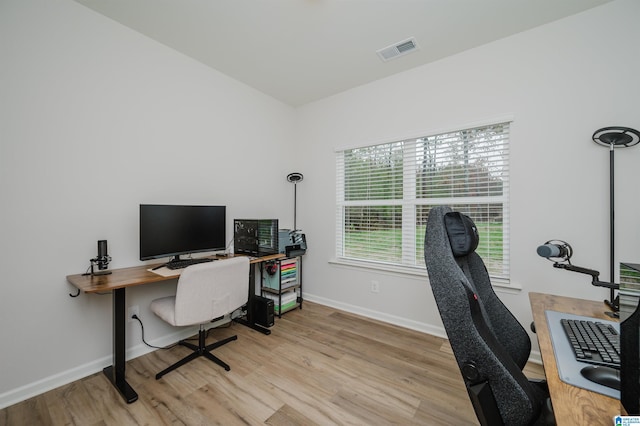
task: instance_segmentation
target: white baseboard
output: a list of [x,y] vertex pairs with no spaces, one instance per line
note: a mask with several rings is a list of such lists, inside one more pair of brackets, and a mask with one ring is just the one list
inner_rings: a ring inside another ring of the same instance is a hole
[[389,323],[395,325],[443,338],[447,338],[445,330],[441,327],[436,327],[432,325],[376,311],[322,297],[304,293],[304,299],[313,302],[363,316],[369,318]]

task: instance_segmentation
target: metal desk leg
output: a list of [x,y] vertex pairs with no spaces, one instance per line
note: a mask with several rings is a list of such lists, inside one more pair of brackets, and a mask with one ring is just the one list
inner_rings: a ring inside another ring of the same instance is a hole
[[124,398],[127,403],[135,402],[138,398],[137,394],[131,386],[126,382],[125,375],[126,361],[125,354],[126,350],[125,346],[126,342],[125,332],[126,322],[126,311],[125,288],[114,289],[112,293],[113,299],[113,365],[108,367],[104,368],[103,372]]

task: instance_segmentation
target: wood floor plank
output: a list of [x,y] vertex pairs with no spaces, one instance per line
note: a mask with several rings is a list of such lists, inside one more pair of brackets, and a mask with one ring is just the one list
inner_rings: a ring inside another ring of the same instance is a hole
[[270,374],[262,370],[258,370],[255,374],[256,379],[261,383],[260,386],[268,386],[275,395],[285,401],[295,410],[301,412],[314,423],[325,425],[360,425],[364,424],[359,418],[351,413],[341,410],[330,401],[327,396],[319,395],[312,390],[286,377]]
[[317,426],[318,424],[312,421],[302,413],[285,404],[282,408],[275,412],[270,418],[265,421],[266,424],[273,426],[293,426],[300,425],[313,426]]
[[245,413],[251,413],[252,417],[264,421],[276,411],[281,408],[283,404],[282,400],[273,395],[270,389],[259,386],[253,381],[251,377],[246,377],[232,371],[223,374],[216,380],[211,380],[209,384],[198,390],[201,391],[206,390],[209,394],[209,396],[223,404],[226,410],[236,413],[241,416]]
[[[303,425],[379,425],[383,424],[422,425],[474,425],[477,421],[447,340],[306,301],[303,309],[296,309],[277,319],[270,336],[237,324],[209,331],[208,343],[236,334],[239,338],[215,350],[214,354],[231,366],[229,373],[203,356],[155,381],[156,373],[189,353],[184,347],[153,352],[127,362],[127,379],[139,395],[139,401],[127,405],[103,374],[98,373],[0,410],[0,426],[29,425],[262,425],[282,426]],[[529,364],[525,370],[528,377],[545,377],[541,365]]]
[[0,411],[0,426],[11,425],[27,425],[31,424],[42,425],[49,425],[53,424],[49,413],[46,407],[46,403],[43,398],[33,398],[19,403]]

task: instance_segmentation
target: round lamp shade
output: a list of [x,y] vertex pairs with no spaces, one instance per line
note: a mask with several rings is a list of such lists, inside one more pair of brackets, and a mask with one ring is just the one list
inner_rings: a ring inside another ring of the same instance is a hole
[[297,183],[303,180],[303,174],[298,172],[294,172],[287,175],[287,180],[288,182]]
[[640,142],[640,132],[632,128],[615,126],[613,127],[607,127],[597,130],[593,135],[593,141],[600,145],[609,147],[613,146],[614,148],[623,147],[621,148],[634,146]]

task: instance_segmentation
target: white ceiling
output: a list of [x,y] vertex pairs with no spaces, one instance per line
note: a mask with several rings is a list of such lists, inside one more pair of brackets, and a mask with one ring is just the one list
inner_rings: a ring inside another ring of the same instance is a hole
[[[413,68],[510,35],[601,5],[613,0],[75,0],[82,4],[225,74],[293,106],[299,106],[384,77]],[[381,60],[375,51],[414,36],[420,50],[387,62]]]

